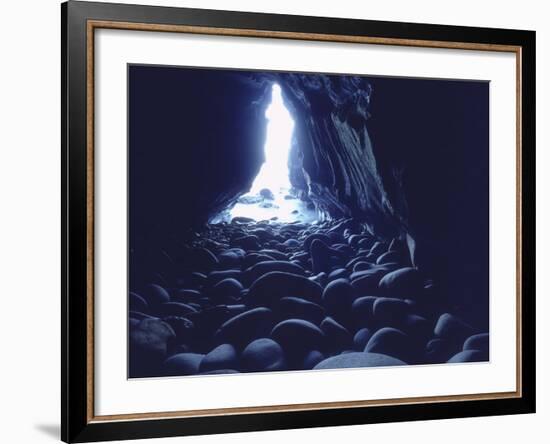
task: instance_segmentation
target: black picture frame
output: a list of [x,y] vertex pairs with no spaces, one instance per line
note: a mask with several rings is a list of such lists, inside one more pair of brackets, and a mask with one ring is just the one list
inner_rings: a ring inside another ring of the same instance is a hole
[[[62,198],[62,385],[61,435],[64,442],[82,442],[299,428],[528,413],[535,412],[535,110],[535,32],[528,31],[312,17],[161,7],[70,1],[61,5],[62,102],[62,174],[61,178]],[[89,250],[87,226],[89,217],[87,173],[88,169],[87,148],[89,142],[87,96],[87,33],[89,20],[239,29],[340,36],[368,36],[373,38],[472,43],[490,45],[510,45],[521,48],[521,126],[520,130],[521,150],[521,233],[521,283],[521,331],[521,395],[513,398],[490,399],[333,408],[314,410],[242,413],[227,415],[97,421],[90,417],[89,377],[91,371],[88,358],[91,325],[87,295],[89,290]]]

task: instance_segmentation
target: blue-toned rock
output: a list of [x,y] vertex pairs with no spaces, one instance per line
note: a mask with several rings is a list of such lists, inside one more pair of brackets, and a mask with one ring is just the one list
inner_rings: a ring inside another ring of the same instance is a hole
[[147,313],[149,310],[149,306],[146,300],[136,293],[130,292],[129,295],[128,302],[129,310],[139,312]]
[[203,354],[191,353],[179,353],[168,358],[163,365],[163,374],[166,376],[176,376],[193,375],[198,373],[200,364],[204,356]]
[[280,371],[286,369],[286,363],[283,348],[276,342],[269,338],[261,338],[253,341],[243,350],[241,357],[241,367],[243,371],[255,372],[268,371]]
[[146,300],[150,308],[155,308],[159,306],[164,303],[170,302],[170,296],[168,292],[164,288],[159,285],[155,284],[149,284],[142,290],[141,296]]
[[416,269],[411,267],[406,267],[389,272],[380,280],[379,285],[382,295],[390,297],[407,298],[413,299],[421,294],[422,295],[424,282],[420,272]]
[[381,279],[387,272],[386,270],[379,268],[370,268],[372,269],[352,273],[350,277],[352,280],[352,285],[358,294],[363,295],[379,295],[379,283]]
[[211,298],[215,301],[219,303],[228,303],[233,302],[240,299],[241,292],[244,288],[242,284],[236,279],[232,278],[226,278],[217,283],[209,293]]
[[279,314],[282,319],[290,319],[292,318],[303,319],[313,323],[319,325],[325,316],[325,309],[319,305],[301,298],[289,297],[285,297],[280,300],[279,305]]
[[317,364],[325,359],[325,355],[317,350],[311,350],[304,355],[301,366],[301,369],[305,370],[309,370],[314,368]]
[[177,316],[184,317],[189,314],[198,311],[194,307],[188,304],[181,303],[177,302],[168,302],[159,306],[158,313],[162,316]]
[[255,253],[250,253],[245,256],[242,263],[243,269],[247,269],[260,262],[270,261],[274,261],[275,259],[273,256],[265,254]]
[[409,305],[401,299],[383,297],[379,297],[373,304],[373,315],[380,325],[396,326],[402,324],[408,314],[410,313],[411,309]]
[[202,294],[199,290],[189,289],[181,289],[176,291],[172,298],[172,302],[179,302],[183,303],[198,302],[202,298]]
[[389,251],[379,256],[376,262],[379,265],[389,263],[398,263],[402,261],[402,255],[399,253],[395,251]]
[[328,281],[330,282],[337,279],[344,278],[348,279],[349,274],[348,270],[345,268],[338,268],[329,273],[328,277]]
[[344,316],[348,316],[355,297],[355,291],[347,279],[336,279],[329,283],[325,288],[322,295],[322,299],[323,305],[329,314],[331,314],[337,317]]
[[293,352],[303,350],[320,349],[324,349],[325,336],[321,329],[311,322],[299,319],[289,319],[276,324],[271,333],[270,337],[280,344],[285,351]]
[[369,326],[373,321],[374,318],[373,309],[374,304],[378,297],[372,296],[365,296],[357,299],[353,302],[351,309],[351,315],[354,322],[356,326],[361,327]]
[[463,350],[452,357],[446,362],[451,363],[455,363],[476,362],[484,362],[489,360],[488,352],[477,350]]
[[218,343],[230,343],[238,347],[243,347],[254,339],[269,336],[275,321],[274,313],[269,309],[260,306],[260,308],[252,309],[233,317],[222,324],[215,334],[215,341]]
[[245,250],[260,250],[260,240],[257,236],[253,235],[244,236],[234,239],[233,244],[234,246],[239,247]]
[[330,317],[326,317],[320,324],[320,328],[325,335],[325,344],[327,349],[333,351],[340,351],[352,347],[353,339],[349,331],[343,326]]
[[247,269],[245,273],[247,278],[249,282],[254,282],[258,278],[270,272],[283,272],[290,273],[298,275],[305,275],[305,270],[301,266],[291,262],[287,261],[266,261],[264,262],[260,262]]
[[292,297],[299,297],[316,303],[320,303],[323,289],[320,285],[310,280],[303,276],[282,272],[271,272],[262,276],[254,281],[247,296],[248,303],[252,306],[257,306],[270,307],[276,305],[281,298],[289,296]]
[[237,352],[234,346],[230,344],[221,344],[205,355],[200,364],[199,371],[202,372],[206,372],[224,369],[239,369]]
[[372,331],[367,328],[360,328],[355,334],[353,338],[353,342],[355,350],[359,351],[363,351],[365,348],[369,340],[372,335]]
[[434,329],[434,334],[439,337],[462,343],[467,337],[472,336],[475,332],[473,328],[456,316],[448,313],[444,313],[439,318]]
[[394,357],[378,353],[351,352],[353,353],[346,353],[331,357],[322,361],[313,368],[316,370],[332,369],[353,368],[374,367],[378,367],[402,365],[406,365],[406,363]]
[[366,352],[375,353],[379,353],[391,356],[409,363],[413,362],[416,359],[420,358],[422,354],[417,345],[403,332],[397,329],[390,327],[384,327],[375,332],[368,342],[364,350]]
[[463,345],[463,350],[477,350],[489,352],[489,333],[482,333],[480,334],[472,335],[466,339]]

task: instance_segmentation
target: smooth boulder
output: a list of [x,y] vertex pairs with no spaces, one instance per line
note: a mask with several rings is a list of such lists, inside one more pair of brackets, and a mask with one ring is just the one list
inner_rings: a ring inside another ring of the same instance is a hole
[[243,371],[253,372],[270,371],[277,371],[284,370],[286,367],[284,352],[281,346],[276,342],[269,338],[259,338],[247,345],[243,351],[241,357],[241,367]]
[[353,352],[349,353],[346,353],[331,357],[320,362],[313,369],[318,370],[351,368],[376,367],[394,366],[401,365],[406,365],[406,363],[394,357],[378,353]]

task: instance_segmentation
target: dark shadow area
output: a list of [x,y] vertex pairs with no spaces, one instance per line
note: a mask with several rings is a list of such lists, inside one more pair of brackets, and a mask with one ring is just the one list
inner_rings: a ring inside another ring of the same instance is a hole
[[60,440],[60,425],[58,424],[35,424],[35,429],[39,431],[45,435],[56,440]]

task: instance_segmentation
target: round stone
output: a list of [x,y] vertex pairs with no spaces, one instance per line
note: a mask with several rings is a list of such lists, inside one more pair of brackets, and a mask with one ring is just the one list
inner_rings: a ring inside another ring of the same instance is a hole
[[210,293],[211,298],[215,301],[222,303],[227,302],[225,303],[232,302],[240,298],[241,292],[244,288],[242,284],[238,280],[234,278],[227,278],[222,280],[215,285]]
[[215,341],[218,343],[230,343],[237,346],[244,346],[253,340],[262,337],[268,336],[274,324],[274,316],[272,310],[262,307],[249,310],[234,317],[224,322],[215,334]]
[[424,282],[419,271],[417,269],[410,267],[406,267],[389,272],[380,280],[379,285],[382,295],[390,297],[407,298],[413,299],[419,296],[423,291],[423,286]]
[[259,306],[270,307],[274,305],[283,297],[289,296],[294,297],[299,297],[318,304],[321,301],[322,287],[318,284],[310,280],[303,276],[289,273],[275,271],[266,274],[254,281],[246,298],[252,306]]
[[319,305],[301,298],[289,297],[284,297],[279,302],[279,313],[281,318],[286,319],[296,318],[306,320],[318,325],[325,318],[325,309]]
[[462,343],[466,338],[474,334],[474,329],[459,318],[458,317],[448,313],[444,313],[439,318],[434,329],[434,334],[439,337]]
[[215,370],[228,369],[238,369],[238,357],[237,352],[233,345],[229,344],[221,344],[205,355],[200,364],[199,371],[202,372],[207,372]]
[[360,327],[368,326],[373,320],[374,315],[373,312],[373,307],[375,302],[378,298],[374,296],[366,296],[356,299],[353,303],[351,309],[352,318],[355,324]]
[[488,352],[489,348],[489,333],[482,333],[480,334],[473,335],[467,338],[463,345],[463,350],[479,350]]
[[334,351],[340,351],[347,348],[351,348],[353,340],[352,341],[352,336],[348,330],[343,326],[330,317],[326,317],[321,323],[320,328],[325,335],[326,339],[325,342],[327,349]]
[[337,317],[342,316],[347,316],[351,308],[351,306],[355,297],[355,291],[347,279],[337,279],[330,282],[325,288],[322,295],[323,305],[327,311],[329,313]]
[[147,313],[149,310],[149,306],[145,299],[136,293],[130,292],[129,295],[128,303],[129,307],[129,310],[138,312]]
[[324,345],[325,336],[321,329],[312,323],[301,319],[290,319],[278,323],[273,329],[271,333],[271,337],[282,346],[284,350],[294,351],[301,350],[322,349]]
[[161,305],[158,310],[159,313],[164,316],[177,316],[184,317],[189,314],[198,311],[194,307],[188,304],[181,303],[175,302],[168,302]]
[[247,278],[249,282],[253,282],[258,278],[270,272],[283,272],[295,274],[300,275],[305,275],[305,270],[301,266],[291,262],[287,261],[266,261],[264,262],[260,262],[247,269],[245,273]]
[[406,365],[406,363],[396,358],[386,355],[378,353],[350,352],[331,357],[322,361],[313,368],[316,370],[351,368],[374,367],[378,367],[402,365]]
[[353,340],[354,348],[359,351],[363,351],[372,335],[372,332],[367,328],[360,328],[355,334],[353,338]]
[[324,354],[317,350],[311,350],[305,354],[304,359],[303,357],[301,368],[304,370],[309,370],[314,368],[317,364],[325,359],[325,358]]
[[452,357],[446,362],[451,363],[455,363],[476,362],[481,362],[488,361],[488,353],[483,351],[477,350],[463,350]]
[[241,355],[241,367],[243,371],[255,372],[264,371],[277,371],[284,370],[286,367],[284,352],[281,346],[276,342],[269,338],[261,338],[255,340],[246,346]]
[[179,353],[168,358],[163,365],[163,372],[165,376],[176,376],[193,375],[198,373],[200,364],[204,356],[203,354],[191,353]]
[[399,330],[391,327],[384,327],[375,332],[369,340],[364,350],[366,352],[385,354],[402,360],[409,363],[415,359],[419,359],[421,354],[415,345],[406,334]]
[[150,307],[157,307],[164,303],[170,302],[170,296],[168,292],[164,288],[159,285],[155,284],[149,284],[144,288],[142,292],[142,296],[147,302]]
[[380,297],[373,303],[373,314],[376,320],[382,325],[396,325],[401,323],[410,312],[410,307],[407,303],[400,299],[392,298]]

